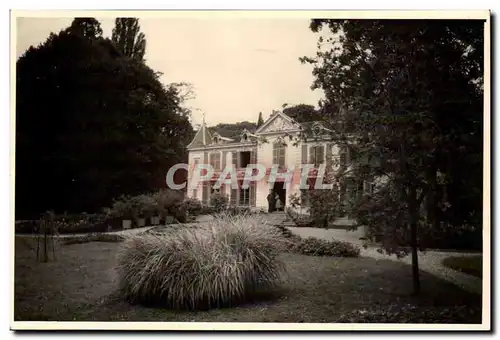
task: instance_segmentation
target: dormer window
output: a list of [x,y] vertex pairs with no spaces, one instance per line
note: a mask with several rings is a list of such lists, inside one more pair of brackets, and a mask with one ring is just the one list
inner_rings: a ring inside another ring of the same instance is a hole
[[219,142],[219,140],[218,136],[214,136],[213,138],[213,142],[214,144],[218,144]]
[[248,140],[248,136],[245,132],[245,134],[243,134],[242,139],[242,141],[246,142]]

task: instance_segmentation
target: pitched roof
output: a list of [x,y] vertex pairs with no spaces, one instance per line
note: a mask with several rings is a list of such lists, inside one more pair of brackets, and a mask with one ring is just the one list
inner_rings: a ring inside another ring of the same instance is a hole
[[186,147],[189,149],[189,148],[206,146],[206,145],[210,144],[212,140],[212,136],[210,132],[205,123],[206,122],[203,122],[200,128],[197,132],[190,144]]

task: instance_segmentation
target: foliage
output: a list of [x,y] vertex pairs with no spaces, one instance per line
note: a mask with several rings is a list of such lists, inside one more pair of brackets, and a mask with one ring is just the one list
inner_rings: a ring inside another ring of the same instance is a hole
[[[134,195],[164,187],[165,175],[172,165],[186,161],[187,153],[185,147],[192,138],[192,128],[177,85],[163,86],[160,75],[143,63],[137,62],[123,55],[111,40],[100,37],[98,22],[83,22],[78,18],[71,28],[49,36],[43,44],[30,48],[17,60],[16,69],[16,219],[33,219],[47,209],[77,213],[82,211],[97,212],[104,206],[111,206],[113,198],[123,195]],[[33,192],[45,192],[44,200],[40,200]]]
[[291,118],[300,123],[316,121],[324,121],[327,116],[320,111],[316,110],[314,106],[305,104],[300,104],[291,106],[285,105],[282,112]]
[[86,243],[95,242],[123,242],[125,239],[125,237],[119,234],[94,233],[93,233],[82,236],[75,236],[65,237],[61,239],[64,245],[82,244]]
[[228,207],[229,199],[227,195],[217,192],[213,194],[212,194],[210,198],[210,202],[213,207],[215,213],[220,213],[224,211]]
[[334,240],[328,241],[313,237],[303,238],[293,233],[286,227],[282,225],[277,225],[276,228],[286,240],[285,242],[287,251],[304,255],[319,256],[346,257],[359,257],[361,249],[359,247],[347,242]]
[[190,216],[196,216],[201,215],[203,211],[203,207],[201,201],[195,198],[185,198],[183,202],[185,209]]
[[143,61],[146,49],[146,41],[144,33],[140,32],[139,18],[115,18],[115,26],[112,31],[112,41],[123,55],[138,61]]
[[238,138],[245,129],[250,132],[254,132],[257,127],[255,123],[246,121],[242,122],[238,122],[233,124],[224,123],[220,123],[208,129],[212,132],[216,132],[222,136],[232,138],[230,137]]
[[295,224],[296,227],[313,227],[315,226],[314,222],[309,215],[305,214],[301,214],[295,210],[300,204],[300,196],[296,194],[292,194],[294,195],[290,195],[290,207],[287,207],[286,211],[287,217],[291,219]]
[[[340,181],[337,174],[333,170],[333,162],[332,157],[328,154],[322,185],[331,185],[332,189],[317,189],[313,186],[304,193],[302,194],[305,196],[300,196],[296,194],[290,196],[290,206],[295,209],[303,206],[307,208],[310,217],[310,221],[299,221],[318,227],[327,228],[332,221],[341,216],[344,210],[342,199],[342,196],[339,191],[340,185]],[[304,199],[306,199],[307,204],[304,204]],[[319,176],[317,180],[320,180]]]
[[256,128],[259,128],[264,122],[262,115],[262,112],[259,112],[258,120],[257,121]]
[[263,221],[256,217],[219,217],[207,225],[198,228],[180,229],[160,236],[144,235],[133,237],[125,242],[118,256],[118,271],[121,289],[129,301],[136,302],[160,304],[175,309],[202,309],[225,306],[232,306],[238,302],[246,300],[261,291],[267,291],[276,285],[282,266],[277,257],[282,246],[281,236],[275,229],[267,227]]
[[96,39],[101,37],[103,32],[99,21],[94,18],[86,18],[80,17],[82,18],[75,18],[72,22],[71,26],[65,31],[67,32],[84,38],[91,39]]
[[477,256],[456,256],[445,258],[443,261],[443,265],[452,269],[471,275],[481,278],[483,269],[482,260],[482,254]]
[[133,220],[138,216],[139,212],[139,208],[137,205],[138,201],[129,196],[123,195],[116,199],[115,199],[111,208],[110,213],[112,216],[126,220]]
[[[315,88],[322,88],[327,96],[322,107],[331,108],[329,120],[333,125],[332,139],[349,149],[353,163],[342,175],[353,174],[362,180],[383,177],[394,189],[387,201],[399,201],[398,206],[406,211],[392,212],[398,219],[385,233],[393,233],[391,228],[408,228],[410,232],[415,294],[419,291],[417,247],[421,214],[425,212],[426,224],[432,224],[436,229],[445,214],[449,216],[450,207],[455,210],[450,193],[454,192],[463,198],[467,195],[473,204],[464,211],[456,210],[458,226],[479,212],[481,180],[481,172],[463,169],[481,169],[481,142],[483,22],[470,20],[437,21],[347,20],[318,20],[312,20],[311,29],[316,32],[324,28],[327,32],[319,37],[317,57],[301,59],[314,65]],[[389,251],[396,251],[397,244],[389,246]],[[462,185],[466,182],[470,185],[470,189]],[[377,220],[380,214],[376,214],[372,219]]]
[[309,237],[303,239],[295,246],[294,251],[305,255],[321,256],[344,257],[358,257],[360,254],[360,248],[348,242],[334,240],[328,241],[313,237]]

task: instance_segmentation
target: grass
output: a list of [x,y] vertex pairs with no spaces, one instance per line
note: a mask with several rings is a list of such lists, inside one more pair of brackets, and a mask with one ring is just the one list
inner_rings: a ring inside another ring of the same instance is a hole
[[278,230],[268,226],[262,218],[255,216],[243,216],[235,217],[221,215],[209,222],[196,228],[185,228],[169,231],[162,235],[139,235],[128,238],[119,251],[117,270],[122,291],[129,301],[165,306],[176,309],[208,309],[212,307],[232,306],[274,288],[278,284],[283,265],[276,257],[285,249],[285,241]]
[[317,257],[286,253],[279,256],[287,265],[288,274],[281,294],[269,299],[229,309],[217,309],[201,312],[180,312],[158,308],[149,308],[127,303],[117,291],[118,284],[114,268],[120,243],[100,242],[66,245],[59,249],[57,262],[36,263],[32,249],[18,237],[15,250],[15,321],[145,321],[248,322],[369,322],[446,323],[481,323],[481,296],[463,291],[456,286],[424,272],[421,273],[422,293],[420,297],[411,296],[411,268],[405,264],[389,261],[364,258],[339,258]]
[[443,265],[452,269],[480,278],[482,278],[482,255],[476,256],[454,256],[443,259]]

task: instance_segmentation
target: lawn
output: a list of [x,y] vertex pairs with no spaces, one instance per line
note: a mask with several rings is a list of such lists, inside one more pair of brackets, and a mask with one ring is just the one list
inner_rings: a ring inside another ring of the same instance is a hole
[[287,275],[281,291],[276,293],[273,299],[264,300],[230,309],[222,309],[200,312],[184,312],[132,305],[123,300],[117,291],[114,271],[115,255],[120,243],[94,242],[62,246],[58,253],[58,261],[37,264],[32,250],[19,237],[16,241],[15,274],[15,321],[164,321],[233,322],[391,322],[418,323],[481,323],[481,296],[466,292],[452,284],[422,272],[422,294],[418,298],[411,295],[411,268],[404,264],[391,261],[362,258],[337,258],[317,257],[292,254],[282,254],[283,259],[287,264]]
[[464,256],[448,257],[443,260],[443,265],[452,269],[481,278],[482,278],[482,256],[480,255],[478,256]]

